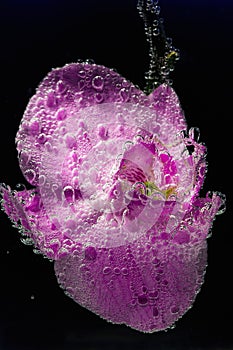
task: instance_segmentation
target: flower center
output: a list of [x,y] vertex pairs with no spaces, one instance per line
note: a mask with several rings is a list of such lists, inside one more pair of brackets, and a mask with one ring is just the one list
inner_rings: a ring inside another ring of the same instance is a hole
[[155,183],[148,181],[147,181],[144,183],[146,187],[146,194],[148,197],[152,197],[154,199],[158,198],[156,196],[158,193],[163,194],[166,200],[172,195],[174,194],[175,196],[176,192],[176,186],[169,186],[167,189],[163,190],[158,187]]
[[[166,150],[166,146],[159,142],[159,130],[156,113],[150,108],[127,104],[114,104],[110,103],[82,109],[77,116],[62,122],[63,128],[59,127],[55,133],[51,147],[42,154],[42,167],[40,171],[40,178],[42,183],[40,190],[44,206],[51,219],[57,221],[62,232],[67,236],[98,246],[118,246],[137,239],[148,231],[159,219],[166,205],[166,201],[172,200],[172,196],[176,194],[176,188],[179,180],[172,162],[172,158]],[[99,120],[104,120],[104,126],[99,124]],[[54,169],[64,169],[61,171],[54,171]]]

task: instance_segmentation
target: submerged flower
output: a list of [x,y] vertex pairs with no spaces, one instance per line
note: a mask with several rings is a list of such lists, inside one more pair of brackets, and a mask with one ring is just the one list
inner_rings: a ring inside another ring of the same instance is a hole
[[26,179],[35,188],[12,191],[9,186],[1,185],[2,205],[6,213],[25,237],[30,240],[39,251],[55,262],[55,272],[59,283],[76,302],[111,322],[125,324],[142,332],[152,332],[168,328],[190,308],[202,284],[207,262],[207,239],[215,216],[224,204],[224,197],[218,193],[208,193],[206,197],[200,199],[199,194],[206,173],[205,146],[197,141],[197,129],[192,128],[188,131],[183,113],[174,89],[163,83],[148,96],[114,71],[105,67],[86,63],[74,63],[54,70],[44,79],[31,99],[25,112],[16,138],[20,167]]

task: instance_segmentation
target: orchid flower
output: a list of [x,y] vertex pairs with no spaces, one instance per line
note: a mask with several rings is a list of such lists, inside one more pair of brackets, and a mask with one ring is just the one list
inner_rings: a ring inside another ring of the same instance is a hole
[[[99,65],[82,62],[69,64],[51,71],[40,84],[35,94],[30,100],[22,119],[16,139],[20,167],[28,183],[32,185],[33,189],[20,188],[17,192],[6,185],[1,185],[2,207],[24,238],[26,243],[32,243],[37,250],[53,261],[58,282],[68,295],[81,305],[110,322],[127,325],[136,330],[149,333],[169,328],[191,307],[203,282],[207,261],[207,240],[215,216],[223,210],[224,196],[217,192],[209,193],[203,198],[199,195],[206,173],[206,146],[198,141],[198,128],[188,128],[176,93],[167,81],[163,80],[148,95],[113,70]],[[166,53],[167,61],[173,54]]]

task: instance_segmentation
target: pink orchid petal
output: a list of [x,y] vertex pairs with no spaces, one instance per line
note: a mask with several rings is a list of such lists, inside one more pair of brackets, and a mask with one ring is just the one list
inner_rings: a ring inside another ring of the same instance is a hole
[[125,324],[135,329],[145,332],[152,332],[168,328],[190,308],[203,282],[207,260],[207,251],[206,238],[221,201],[217,195],[212,201],[208,198],[197,203],[193,213],[185,217],[182,223],[187,225],[185,229],[177,228],[173,236],[161,231],[152,230],[147,236],[142,236],[138,241],[127,246],[121,246],[109,249],[102,249],[91,246],[83,246],[81,251],[56,261],[55,270],[58,280],[61,285],[75,301],[109,321],[116,323]]
[[178,97],[173,89],[169,86],[165,84],[162,84],[152,92],[149,96],[150,99],[155,102],[154,107],[156,111],[158,116],[158,120],[159,124],[161,124],[164,131],[163,134],[165,134],[167,129],[169,131],[168,127],[174,126],[173,130],[176,132],[169,132],[167,136],[170,140],[175,137],[177,133],[183,130],[186,130],[187,126],[183,111],[180,104]]
[[41,159],[40,155],[47,143],[49,143],[54,131],[62,121],[75,117],[76,113],[83,108],[101,103],[122,102],[131,102],[137,100],[144,104],[147,99],[146,95],[135,87],[114,71],[103,66],[94,65],[79,63],[74,63],[53,70],[40,84],[35,95],[31,99],[27,107],[22,120],[16,137],[17,149],[19,153],[19,159],[21,168],[28,182],[32,184],[37,184]]
[[202,283],[206,264],[206,240],[193,246],[172,243],[166,246],[163,241],[159,240],[153,246],[155,251],[159,249],[159,254],[145,251],[137,251],[136,246],[124,247],[118,247],[111,252],[107,251],[95,251],[96,259],[83,258],[83,252],[74,256],[70,255],[66,258],[56,261],[55,270],[58,280],[61,285],[75,301],[110,322],[124,324],[143,332],[152,332],[162,330],[172,326],[191,306]]
[[9,187],[1,186],[2,207],[13,222],[37,249],[50,259],[55,260],[55,270],[59,283],[75,301],[111,322],[125,324],[142,332],[152,332],[168,328],[190,308],[203,282],[207,256],[207,238],[215,216],[224,204],[224,198],[218,193],[199,199],[199,193],[206,173],[205,146],[196,141],[194,129],[186,133],[186,122],[177,96],[171,87],[162,84],[149,97],[112,70],[101,66],[77,63],[53,70],[42,82],[28,104],[16,138],[20,166],[28,182],[37,186],[34,190],[11,191]]
[[[67,234],[61,232],[59,223],[56,220],[50,221],[45,211],[39,194],[36,193],[35,190],[11,191],[10,187],[2,186],[0,188],[2,199],[2,207],[13,223],[23,235],[24,239],[28,237],[27,242],[34,245],[39,252],[42,253],[50,259],[57,259],[65,256],[75,250],[79,246],[69,236],[69,227],[73,224],[68,221],[66,222]],[[92,225],[94,221],[94,215],[92,214],[82,220],[87,221],[88,225]]]

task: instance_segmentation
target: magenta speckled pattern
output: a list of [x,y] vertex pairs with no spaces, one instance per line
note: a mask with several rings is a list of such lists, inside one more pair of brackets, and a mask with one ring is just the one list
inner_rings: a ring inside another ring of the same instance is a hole
[[5,185],[1,185],[2,207],[24,238],[45,256],[54,261],[58,283],[74,301],[110,322],[126,325],[139,331],[150,333],[171,327],[192,305],[203,282],[207,261],[207,240],[216,214],[221,212],[225,197],[217,192],[209,193],[203,198],[198,197],[206,172],[206,147],[198,141],[198,130],[194,128],[187,130],[186,121],[177,96],[173,89],[165,84],[160,86],[148,96],[113,70],[93,64],[74,63],[52,70],[43,80],[26,108],[16,138],[20,166],[25,178],[34,188],[29,190],[22,188],[16,191]]

